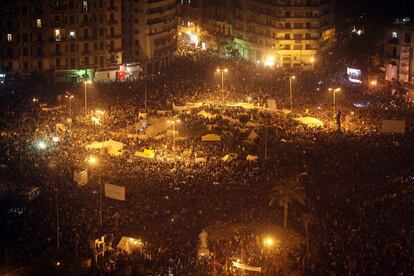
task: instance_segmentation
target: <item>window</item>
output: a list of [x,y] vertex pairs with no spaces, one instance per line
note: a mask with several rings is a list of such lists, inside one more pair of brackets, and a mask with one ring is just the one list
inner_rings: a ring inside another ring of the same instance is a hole
[[7,36],[7,41],[10,42],[13,40],[12,34],[10,33],[8,33]]
[[69,31],[69,39],[75,39],[76,37],[76,32],[74,31]]
[[411,43],[411,33],[405,33],[405,43]]
[[84,58],[84,65],[89,65],[89,58],[90,57],[86,56]]
[[311,34],[310,33],[306,33],[306,39],[311,39]]
[[302,50],[302,45],[294,45],[294,50]]
[[61,67],[61,59],[60,58],[56,58],[56,67],[59,68]]
[[84,12],[88,12],[88,1],[86,0],[84,0],[82,1],[83,5],[82,3],[83,10]]
[[391,36],[393,39],[397,39],[398,37],[398,33],[394,31],[393,31],[391,35]]
[[75,45],[76,44],[72,43],[70,45],[70,52],[75,52]]
[[69,22],[70,24],[74,24],[75,23],[74,16],[70,16],[69,18]]
[[75,59],[73,58],[70,59],[70,64],[71,68],[75,68]]
[[28,63],[26,60],[23,64],[24,70],[28,70]]
[[28,41],[28,35],[27,34],[23,34],[22,37],[24,43],[27,43]]
[[88,38],[89,37],[88,33],[88,29],[84,29],[84,38]]
[[290,50],[291,49],[290,45],[285,45],[284,49],[286,50]]
[[28,56],[28,49],[29,48],[25,47],[23,49],[23,56],[26,57]]
[[311,28],[312,27],[310,22],[306,22],[306,28]]
[[104,44],[105,43],[101,42],[99,44],[99,50],[104,50]]
[[100,56],[99,59],[99,63],[102,68],[104,65],[104,56]]
[[61,53],[61,48],[60,44],[56,44],[55,46],[55,50],[57,55]]
[[38,69],[38,70],[42,70],[43,68],[43,64],[41,60],[39,60],[37,65]]
[[302,40],[302,34],[294,34],[294,39],[297,40]]
[[285,39],[290,39],[290,34],[286,33],[288,34],[285,34]]
[[61,41],[61,34],[60,29],[55,29],[55,41]]
[[88,43],[84,43],[84,52],[88,52],[89,48],[89,44]]
[[301,23],[294,23],[294,28],[299,29],[303,28],[303,24]]
[[310,50],[311,49],[311,45],[310,44],[306,44],[305,47],[306,50]]
[[42,20],[40,19],[36,19],[36,24],[37,28],[41,28],[42,26]]
[[99,36],[104,36],[104,30],[105,29],[101,28],[99,30]]
[[69,9],[72,10],[74,9],[74,1],[70,1],[69,4]]
[[37,47],[37,57],[41,57],[42,55],[42,47]]
[[291,28],[291,24],[289,23],[285,23],[285,27],[286,29],[290,29]]
[[110,50],[114,50],[115,46],[115,42],[113,41],[111,41],[110,44]]

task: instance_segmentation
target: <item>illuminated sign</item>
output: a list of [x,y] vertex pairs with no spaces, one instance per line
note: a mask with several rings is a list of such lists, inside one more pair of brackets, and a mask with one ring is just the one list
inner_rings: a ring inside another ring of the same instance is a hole
[[354,83],[362,83],[361,76],[362,78],[362,75],[361,70],[347,67],[347,74],[349,81],[350,81]]

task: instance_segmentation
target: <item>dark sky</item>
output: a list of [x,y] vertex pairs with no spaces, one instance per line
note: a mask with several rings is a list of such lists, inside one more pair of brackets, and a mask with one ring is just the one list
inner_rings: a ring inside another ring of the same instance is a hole
[[338,15],[349,16],[357,16],[362,13],[364,13],[371,19],[377,21],[386,20],[384,21],[389,21],[396,17],[401,18],[409,16],[414,20],[414,0],[336,0],[337,5],[338,9],[337,8]]

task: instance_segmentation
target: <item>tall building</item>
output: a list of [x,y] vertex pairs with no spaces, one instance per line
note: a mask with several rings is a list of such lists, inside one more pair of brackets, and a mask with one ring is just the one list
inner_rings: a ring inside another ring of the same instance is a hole
[[12,2],[8,1],[0,6],[1,38],[0,46],[1,52],[1,71],[17,72],[23,75],[27,75],[34,71],[47,71],[53,73],[57,80],[78,81],[86,77],[93,78],[93,71],[114,69],[122,63],[121,16],[121,0],[85,0],[81,1],[69,0],[20,0]]
[[126,63],[140,62],[145,71],[149,73],[154,73],[159,71],[166,67],[170,64],[177,47],[177,5],[176,0],[148,0],[142,1],[128,0],[124,0],[123,7],[124,12],[123,21],[123,27],[124,57]]
[[412,84],[414,80],[413,76],[414,74],[414,60],[413,56],[414,40],[414,25],[407,19],[402,20],[398,20],[385,30],[384,49],[384,65],[386,69],[386,80],[393,82],[398,81]]
[[141,66],[146,71],[157,72],[169,65],[176,49],[177,7],[176,0],[20,0],[14,1],[2,1],[0,8],[0,73],[28,75],[35,71],[48,72],[59,81],[77,82],[86,78],[94,78],[98,80],[108,80],[123,79],[128,68],[120,65],[127,63]]
[[[181,14],[182,21],[193,20],[201,29],[200,34],[206,31],[215,36],[219,40],[231,39],[240,56],[253,62],[286,67],[295,67],[312,68],[320,53],[332,46],[335,33],[334,22],[334,0],[233,0],[215,1],[197,0],[184,3]],[[203,12],[197,12],[200,8]]]

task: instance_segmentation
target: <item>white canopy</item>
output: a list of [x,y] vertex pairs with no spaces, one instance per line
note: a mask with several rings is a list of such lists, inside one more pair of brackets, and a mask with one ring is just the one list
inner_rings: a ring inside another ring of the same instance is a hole
[[143,242],[139,239],[135,239],[130,237],[127,237],[123,236],[117,246],[117,248],[118,248],[130,254],[134,251],[141,250],[143,246]]
[[216,115],[210,114],[211,113],[204,111],[206,110],[203,110],[199,112],[198,111],[197,115],[205,118],[211,119],[216,117]]
[[94,142],[91,144],[86,146],[86,149],[99,149],[106,148],[109,154],[114,156],[118,156],[122,155],[122,150],[124,146],[124,144],[123,143],[112,140],[107,140],[109,141],[99,142]]
[[316,118],[312,117],[297,117],[299,118],[295,118],[294,120],[306,125],[306,126],[313,127],[323,127],[324,125],[324,123],[320,120]]

